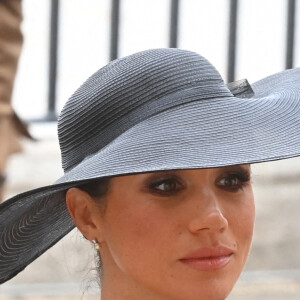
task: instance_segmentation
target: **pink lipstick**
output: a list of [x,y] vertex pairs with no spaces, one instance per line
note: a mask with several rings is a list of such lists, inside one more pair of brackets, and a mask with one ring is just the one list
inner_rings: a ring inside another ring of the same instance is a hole
[[226,247],[220,246],[215,247],[204,247],[197,250],[191,253],[190,253],[180,260],[183,263],[192,268],[203,271],[209,271],[222,269],[224,267],[230,262],[232,258],[234,253],[232,249]]

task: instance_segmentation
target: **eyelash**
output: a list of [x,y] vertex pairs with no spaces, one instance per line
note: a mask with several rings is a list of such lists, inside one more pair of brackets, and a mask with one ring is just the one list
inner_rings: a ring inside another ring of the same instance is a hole
[[[157,194],[169,196],[177,193],[181,190],[183,189],[183,185],[178,178],[172,177],[168,177],[161,179],[150,184],[149,186],[149,190],[152,192]],[[162,185],[164,184],[169,184],[176,185],[174,189],[174,185],[170,190],[162,190],[157,188]]]
[[[230,192],[236,192],[243,189],[247,184],[250,180],[250,176],[249,172],[241,170],[241,171],[230,172],[223,175],[216,180],[216,185],[221,188]],[[170,196],[174,195],[184,189],[184,186],[177,177],[167,177],[158,180],[148,185],[148,189],[153,193],[158,194],[164,196]],[[167,184],[174,185],[168,190],[159,189],[159,186],[165,185]]]
[[[233,172],[229,173],[222,177],[217,180],[216,185],[224,189],[229,191],[236,192],[243,189],[247,184],[250,180],[250,174],[246,171],[236,171],[238,172]],[[227,183],[225,182],[221,183],[221,181],[227,181]],[[235,180],[235,182],[234,183],[231,181]]]

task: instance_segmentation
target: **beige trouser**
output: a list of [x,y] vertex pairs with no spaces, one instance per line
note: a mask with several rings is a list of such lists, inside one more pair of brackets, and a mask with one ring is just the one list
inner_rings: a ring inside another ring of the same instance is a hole
[[22,20],[22,9],[20,0],[0,0],[0,185],[0,204],[2,200],[3,188],[3,184],[1,184],[1,178],[5,173],[5,169],[8,158],[11,154],[21,150],[18,138],[21,134],[26,134],[26,130],[14,112],[11,104],[13,87],[17,70],[18,60],[20,55],[23,42],[23,38],[20,27]]

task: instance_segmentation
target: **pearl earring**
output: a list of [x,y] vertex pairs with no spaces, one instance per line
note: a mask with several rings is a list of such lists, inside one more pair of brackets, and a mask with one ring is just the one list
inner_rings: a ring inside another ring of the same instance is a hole
[[93,245],[94,243],[94,249],[97,251],[99,251],[100,247],[98,242],[95,238],[94,240],[92,240]]

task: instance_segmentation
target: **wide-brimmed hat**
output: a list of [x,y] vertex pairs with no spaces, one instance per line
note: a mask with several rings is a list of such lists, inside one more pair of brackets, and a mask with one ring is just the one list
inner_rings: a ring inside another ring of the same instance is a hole
[[232,165],[254,163],[300,156],[300,69],[289,70],[270,76],[251,85],[245,80],[225,85],[217,70],[203,57],[193,52],[176,49],[155,49],[138,53],[112,62],[91,76],[70,98],[63,109],[58,122],[58,133],[62,156],[62,163],[65,173],[55,184],[27,192],[14,197],[0,205],[0,283],[10,279],[64,236],[75,226],[66,208],[65,197],[66,190],[87,181],[104,177],[176,169],[211,168]]

